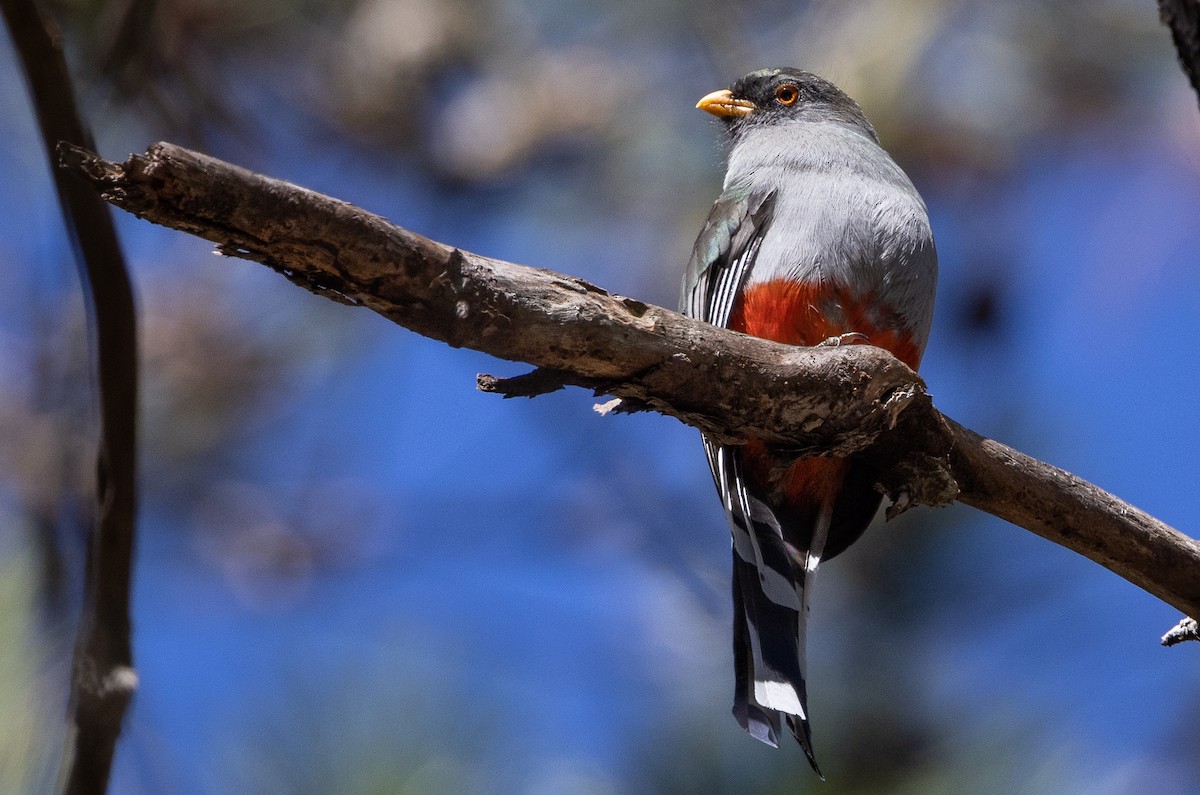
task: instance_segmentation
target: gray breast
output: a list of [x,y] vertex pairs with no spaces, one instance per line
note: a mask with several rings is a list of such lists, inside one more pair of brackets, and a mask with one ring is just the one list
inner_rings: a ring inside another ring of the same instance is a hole
[[746,284],[788,278],[848,288],[858,295],[870,295],[903,317],[915,337],[923,345],[931,325],[937,270],[936,252],[925,205],[909,179],[889,155],[859,128],[834,121],[815,122],[806,120],[765,127],[748,132],[731,151],[725,186],[744,185],[777,191],[771,224],[762,242]]

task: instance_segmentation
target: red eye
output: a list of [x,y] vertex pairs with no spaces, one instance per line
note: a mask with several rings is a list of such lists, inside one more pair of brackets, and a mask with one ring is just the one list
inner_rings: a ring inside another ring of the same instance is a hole
[[775,91],[775,97],[778,102],[784,105],[790,105],[796,102],[799,96],[799,90],[795,85],[789,84],[785,84],[778,87]]

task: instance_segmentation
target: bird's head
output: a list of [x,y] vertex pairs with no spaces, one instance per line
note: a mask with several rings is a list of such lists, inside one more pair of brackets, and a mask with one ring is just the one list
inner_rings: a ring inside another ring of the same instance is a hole
[[794,68],[771,68],[752,72],[739,80],[730,88],[715,91],[701,98],[696,107],[716,116],[724,122],[735,139],[754,127],[778,124],[791,120],[836,121],[860,127],[876,140],[875,132],[856,102],[830,82],[814,74]]

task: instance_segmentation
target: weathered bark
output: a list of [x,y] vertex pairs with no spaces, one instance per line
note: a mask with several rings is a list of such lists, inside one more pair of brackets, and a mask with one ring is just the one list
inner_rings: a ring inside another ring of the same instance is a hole
[[576,278],[481,257],[431,241],[349,204],[162,142],[119,165],[72,146],[61,149],[63,164],[88,178],[106,200],[138,216],[212,240],[223,253],[261,262],[307,289],[345,303],[361,304],[425,336],[543,368],[532,375],[506,381],[483,376],[480,388],[511,395],[539,394],[569,383],[619,397],[621,410],[655,410],[733,442],[751,436],[764,437],[781,449],[807,454],[861,454],[873,464],[876,480],[901,508],[912,504],[943,505],[956,499],[1015,523],[1098,562],[1189,615],[1200,615],[1200,544],[1091,484],[961,427],[935,410],[919,377],[885,351],[866,345],[814,348],[784,346],[699,323],[671,311],[612,294]]
[[1169,647],[1185,641],[1195,641],[1200,640],[1200,626],[1194,618],[1185,618],[1165,634],[1161,640],[1162,645]]

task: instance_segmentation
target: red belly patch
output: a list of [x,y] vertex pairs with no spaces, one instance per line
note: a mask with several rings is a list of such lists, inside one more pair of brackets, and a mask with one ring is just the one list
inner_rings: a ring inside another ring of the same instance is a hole
[[[813,346],[831,337],[856,332],[866,336],[870,344],[885,348],[915,370],[920,360],[920,352],[899,314],[875,301],[872,295],[857,295],[845,288],[783,280],[775,280],[747,286],[733,307],[728,326],[733,330],[787,344]],[[760,440],[751,439],[742,450],[747,475],[772,502],[783,502],[790,511],[803,515],[813,515],[820,507],[835,497],[843,482],[848,463],[845,459],[825,458],[798,459],[785,468]]]
[[864,334],[872,344],[886,349],[915,370],[919,363],[920,352],[906,329],[903,318],[889,308],[878,303],[871,294],[855,295],[850,289],[786,280],[774,280],[747,286],[733,307],[729,321],[729,328],[751,335],[787,344],[811,346],[842,334],[856,332]]

